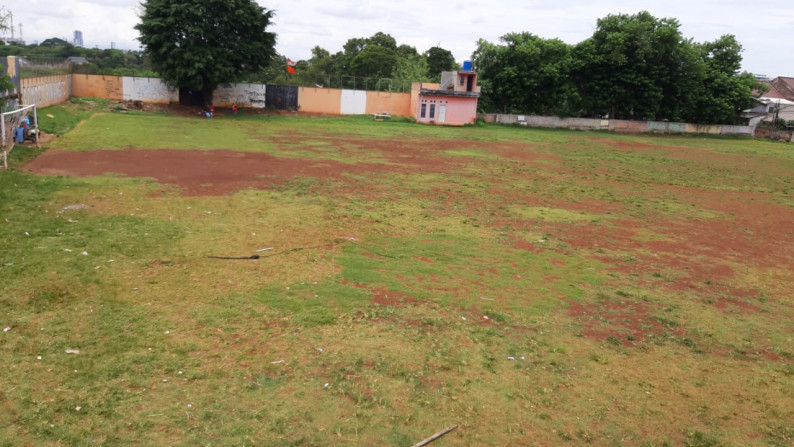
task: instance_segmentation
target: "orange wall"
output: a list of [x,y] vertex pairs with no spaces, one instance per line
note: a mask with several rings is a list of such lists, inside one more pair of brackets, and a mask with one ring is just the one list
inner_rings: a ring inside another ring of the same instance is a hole
[[373,114],[386,112],[394,116],[413,116],[411,109],[411,95],[408,93],[396,93],[368,91],[366,94],[366,114]]
[[339,115],[341,110],[341,90],[333,89],[328,89],[308,87],[299,87],[298,96],[298,103],[299,111],[305,113],[315,113]]
[[122,78],[115,76],[72,74],[72,95],[80,97],[96,97],[119,101],[123,100]]

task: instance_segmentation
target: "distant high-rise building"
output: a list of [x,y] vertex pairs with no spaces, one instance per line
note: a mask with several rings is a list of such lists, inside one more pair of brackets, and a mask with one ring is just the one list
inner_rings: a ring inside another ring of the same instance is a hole
[[115,46],[115,42],[111,41],[111,49],[115,49],[116,48]]
[[82,47],[84,46],[83,42],[83,38],[82,31],[78,30],[74,31],[73,41],[73,45],[77,47]]

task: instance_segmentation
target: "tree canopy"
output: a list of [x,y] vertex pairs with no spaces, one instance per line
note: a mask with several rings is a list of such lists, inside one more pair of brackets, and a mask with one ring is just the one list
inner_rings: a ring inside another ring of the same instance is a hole
[[427,73],[430,78],[435,79],[440,79],[441,73],[444,71],[455,71],[458,67],[453,55],[450,51],[435,45],[429,49],[424,53],[424,57],[427,63],[428,68]]
[[275,55],[276,34],[267,31],[274,12],[265,9],[252,0],[145,0],[140,23],[135,27],[140,33],[140,40],[150,58],[152,66],[168,84],[204,92],[205,102],[210,102],[212,92],[218,85],[237,81],[268,66]]
[[[393,36],[379,31],[370,37],[348,38],[341,51],[333,53],[317,45],[311,50],[312,56],[307,62],[308,66],[306,70],[299,70],[299,75],[311,79],[315,79],[317,84],[327,85],[330,80],[330,86],[335,86],[334,82],[339,82],[342,77],[370,78],[372,80],[383,78],[414,82],[439,82],[441,71],[455,70],[457,66],[451,52],[440,47],[434,47],[424,53],[419,53],[415,47],[405,44],[399,44]],[[284,76],[279,76],[280,80],[286,80]]]
[[569,115],[578,100],[578,96],[569,76],[573,62],[570,46],[557,39],[546,40],[529,33],[511,33],[500,38],[504,45],[495,45],[481,39],[473,56],[483,86],[487,86],[490,101],[498,109],[503,111],[514,110],[524,113]]
[[658,19],[647,12],[610,15],[598,20],[593,36],[576,45],[569,45],[557,39],[546,39],[527,33],[510,33],[500,39],[501,45],[479,40],[473,57],[484,93],[481,107],[494,111],[522,113],[555,114],[561,116],[607,116],[626,119],[686,121],[700,123],[735,123],[743,109],[750,108],[753,102],[753,92],[764,88],[749,73],[740,73],[742,48],[733,35],[723,36],[714,42],[696,43],[681,34],[679,21],[671,18]]

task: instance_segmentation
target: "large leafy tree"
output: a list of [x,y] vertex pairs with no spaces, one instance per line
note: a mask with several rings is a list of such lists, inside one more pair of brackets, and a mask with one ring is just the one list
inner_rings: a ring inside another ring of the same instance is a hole
[[350,71],[354,76],[363,77],[374,77],[385,78],[390,77],[397,61],[397,56],[395,51],[387,47],[372,45],[368,45],[351,60]]
[[613,117],[631,119],[655,119],[660,117],[662,110],[678,101],[681,77],[687,75],[686,68],[679,23],[674,19],[658,19],[644,11],[633,15],[624,14],[610,15],[597,21],[597,27],[592,37],[578,46],[577,55],[581,63],[579,79],[583,81],[580,85],[586,98],[586,108],[594,115],[608,114]]
[[452,71],[458,68],[453,55],[450,51],[438,46],[434,46],[427,50],[424,54],[427,61],[428,71],[429,77],[433,79],[440,79],[441,73],[444,71]]
[[271,23],[273,12],[262,7],[252,0],[145,0],[140,23],[135,27],[140,33],[140,40],[149,56],[153,67],[168,84],[203,92],[205,102],[211,102],[212,93],[218,85],[234,82],[242,79],[248,74],[263,70],[275,56],[276,34],[266,31]]
[[764,89],[750,73],[740,73],[742,47],[731,34],[712,42],[696,43],[683,37],[677,20],[670,18],[658,19],[646,11],[631,15],[618,14],[599,19],[593,36],[572,47],[556,39],[543,39],[528,33],[511,33],[501,37],[501,44],[493,44],[481,39],[473,56],[484,94],[480,104],[484,109],[516,113],[532,113],[583,116],[608,116],[622,119],[687,121],[701,123],[733,123],[738,121],[742,110],[750,108],[754,101],[753,93]]
[[753,107],[755,102],[753,91],[764,91],[765,87],[755,79],[753,75],[745,72],[740,74],[742,47],[733,35],[724,35],[715,41],[703,43],[698,46],[703,67],[702,85],[696,104],[687,120],[700,123],[733,123],[737,121],[742,111]]
[[502,45],[493,44],[481,39],[472,57],[482,79],[481,84],[495,107],[503,112],[529,113],[563,115],[576,114],[579,98],[575,88],[569,77],[572,62],[571,47],[558,39],[544,39],[529,33],[511,33],[501,37]]
[[[413,46],[404,44],[398,45],[396,39],[390,35],[382,32],[378,32],[369,37],[350,38],[343,46],[343,50],[333,54],[318,45],[311,50],[312,55],[305,70],[299,70],[301,81],[319,85],[337,85],[342,77],[354,76],[358,78],[389,78],[406,81],[438,81],[440,71],[454,69],[456,65],[450,52],[439,47],[434,47],[421,55]],[[428,67],[432,60],[438,73],[431,75]],[[362,85],[360,80],[354,85]]]

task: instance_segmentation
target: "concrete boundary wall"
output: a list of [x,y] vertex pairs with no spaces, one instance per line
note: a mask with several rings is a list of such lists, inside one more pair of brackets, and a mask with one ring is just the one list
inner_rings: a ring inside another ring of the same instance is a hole
[[669,122],[615,120],[547,117],[528,115],[490,114],[482,114],[478,117],[490,123],[527,125],[531,127],[562,128],[582,130],[607,130],[622,133],[651,133],[674,134],[703,134],[726,135],[738,135],[753,136],[755,132],[755,126],[717,125],[705,125]]
[[56,75],[27,78],[21,78],[21,105],[28,105],[35,104],[39,107],[44,107],[59,104],[67,101],[71,95],[71,75],[67,74]]
[[411,93],[405,93],[381,92],[372,91],[368,91],[366,97],[366,108],[365,113],[370,114],[380,114],[386,112],[393,116],[413,116],[411,106]]
[[[413,93],[401,93],[355,90],[346,90],[310,87],[298,87],[298,108],[300,112],[335,115],[388,113],[393,116],[412,116]],[[159,78],[106,76],[101,75],[73,74],[70,78],[68,93],[61,102],[66,101],[69,95],[95,97],[120,101],[140,101],[145,103],[164,104],[179,102],[179,92],[175,89],[171,89]],[[266,108],[267,86],[263,84],[248,84],[238,83],[218,87],[214,93],[213,102],[216,107],[230,107],[234,105],[241,107]]]
[[577,118],[564,118],[543,116],[527,115],[493,114],[481,114],[479,117],[490,123],[509,124],[516,124],[534,127],[559,128],[563,128],[585,130],[604,130],[608,128],[608,120]]
[[123,101],[123,88],[122,77],[116,76],[95,75],[81,74],[72,74],[72,95],[80,97],[95,97],[119,101]]
[[310,87],[298,87],[298,108],[300,112],[308,113],[327,114],[337,115],[341,114],[342,94],[342,90]]
[[235,105],[239,107],[261,108],[265,108],[266,104],[266,85],[262,84],[256,84],[238,83],[236,84],[231,84],[227,87],[223,86],[218,87],[213,94],[213,104],[218,107],[230,107]]
[[160,78],[134,77],[122,77],[122,96],[124,101],[141,101],[146,103],[165,104],[173,102],[178,102],[179,98],[178,90],[170,89]]
[[366,113],[367,95],[367,91],[359,90],[342,90],[341,97],[340,113],[344,115],[361,115]]

